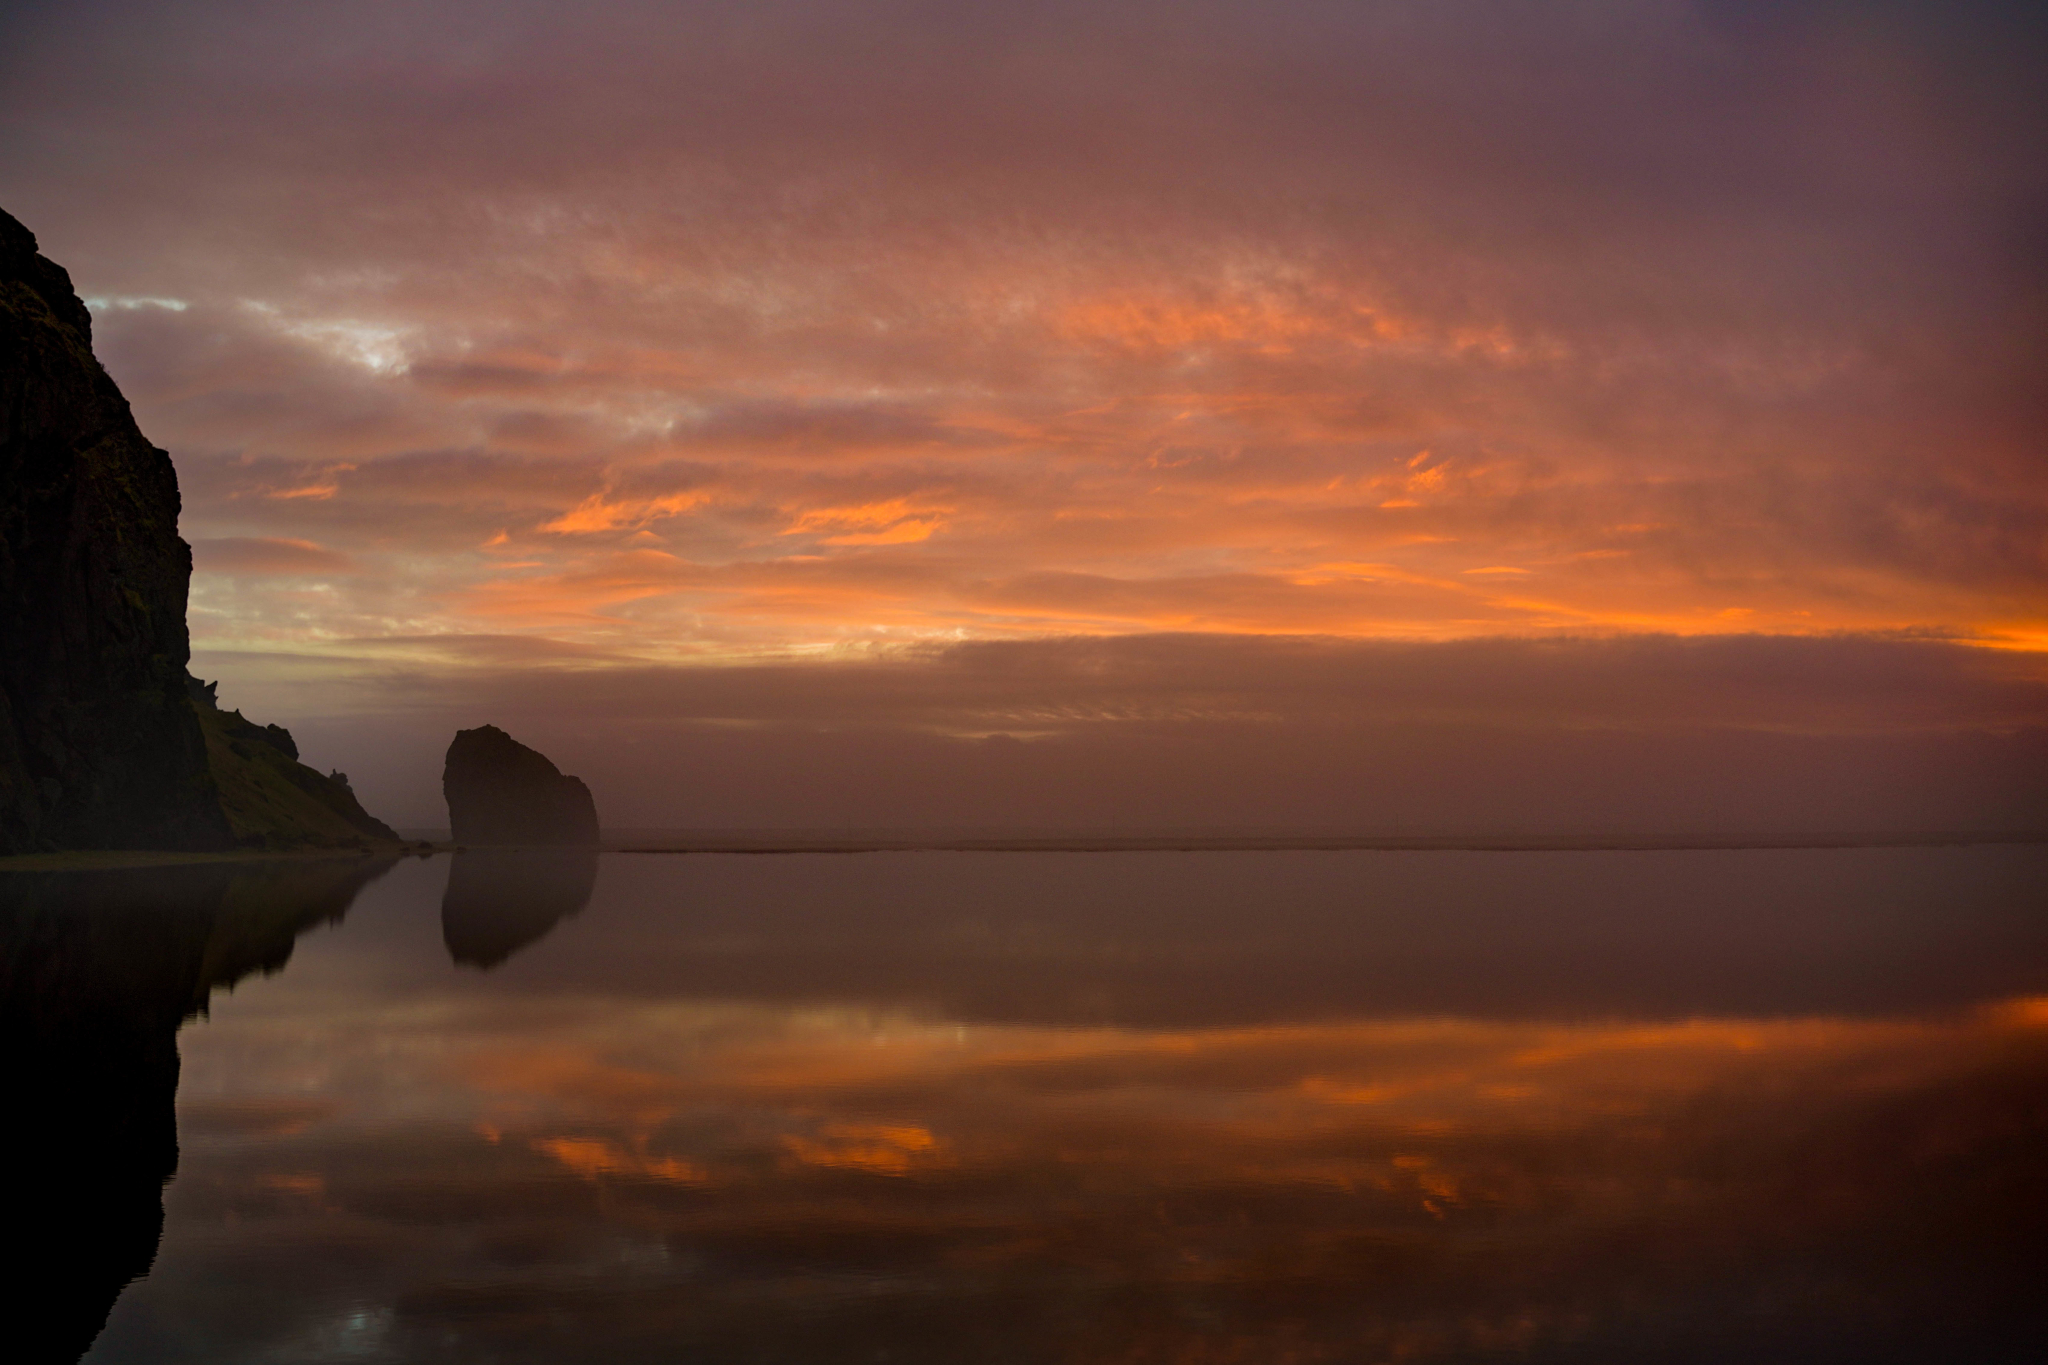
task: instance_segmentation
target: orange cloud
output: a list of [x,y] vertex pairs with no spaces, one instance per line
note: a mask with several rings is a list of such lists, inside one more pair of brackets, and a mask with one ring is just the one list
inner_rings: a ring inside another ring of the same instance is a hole
[[909,544],[924,540],[946,524],[945,516],[956,509],[949,507],[916,505],[908,498],[901,497],[870,503],[806,509],[781,533],[788,536],[828,530],[837,532],[822,539],[824,545],[844,546]]
[[302,539],[235,537],[195,540],[192,544],[195,568],[206,572],[243,575],[324,575],[352,573],[358,566],[349,555],[337,553],[312,541]]
[[643,526],[650,521],[679,514],[702,504],[709,498],[706,493],[680,493],[645,499],[614,498],[600,492],[590,496],[557,518],[542,525],[540,530],[557,534],[589,533]]

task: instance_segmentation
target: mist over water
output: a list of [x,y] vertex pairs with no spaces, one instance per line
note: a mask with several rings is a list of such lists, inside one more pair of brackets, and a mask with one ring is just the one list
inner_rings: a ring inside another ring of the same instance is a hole
[[[119,1295],[87,1361],[1204,1360],[2036,1359],[2043,1337],[2032,1288],[2048,1203],[2037,1156],[2048,1130],[2048,849],[2023,847],[1595,853],[1252,853],[479,856],[350,865],[365,887],[215,887],[202,965],[268,912],[284,942],[179,999],[207,1010],[177,1034],[176,1150],[154,1265]],[[102,873],[0,882],[11,963],[10,1056],[30,1018],[89,979],[166,973],[167,954],[122,955],[137,909],[81,897]],[[57,1150],[66,1118],[43,1113],[22,1159],[60,1178],[42,1217],[119,1227]],[[105,1040],[73,1055],[70,1091],[132,1079]],[[127,1219],[148,1231],[163,1152],[145,1140],[125,1150],[144,1170]]]

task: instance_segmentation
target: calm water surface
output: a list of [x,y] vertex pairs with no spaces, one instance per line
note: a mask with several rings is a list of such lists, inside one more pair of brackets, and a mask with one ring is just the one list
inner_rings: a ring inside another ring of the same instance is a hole
[[0,972],[17,1245],[39,1252],[10,1282],[10,1319],[64,1362],[722,1362],[2039,1361],[2048,1357],[2048,849],[2019,848],[1640,853],[893,854],[795,857],[481,854],[408,861],[0,877]]

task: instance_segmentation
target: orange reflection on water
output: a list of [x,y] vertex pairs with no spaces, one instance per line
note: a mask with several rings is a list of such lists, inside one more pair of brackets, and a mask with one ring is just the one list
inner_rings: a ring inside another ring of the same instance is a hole
[[915,1169],[951,1164],[948,1148],[927,1129],[914,1125],[889,1125],[846,1123],[826,1124],[815,1137],[791,1135],[783,1138],[783,1147],[800,1163],[811,1166],[861,1171],[886,1175],[904,1175]]
[[[1944,1017],[1545,1022],[1426,1018],[1229,1028],[1132,1029],[965,1025],[895,1009],[581,997],[544,1008],[399,1010],[323,1048],[338,1079],[335,1118],[249,1146],[191,1149],[180,1187],[274,1225],[273,1237],[388,1238],[393,1265],[428,1230],[445,1259],[395,1295],[394,1341],[460,1340],[508,1359],[633,1358],[633,1343],[660,1340],[709,1358],[950,1359],[1024,1332],[1017,1360],[1466,1361],[1514,1351],[1574,1359],[1652,1359],[1670,1341],[1721,1342],[1701,1359],[1743,1359],[1787,1331],[1883,1349],[1901,1332],[1954,1323],[1975,1346],[1998,1341],[2015,1268],[2038,1261],[2048,1000],[2030,997]],[[533,1344],[534,1303],[574,1325],[573,1338]]]
[[531,1145],[579,1176],[592,1179],[602,1175],[628,1175],[685,1184],[703,1184],[708,1177],[699,1167],[673,1157],[653,1158],[629,1152],[617,1144],[603,1139],[566,1137],[535,1139]]
[[[1728,1123],[1799,1126],[1833,1105],[1870,1106],[2036,1050],[2048,1026],[2045,1002],[2024,999],[1948,1020],[1697,1020],[1668,1023],[1507,1024],[1449,1019],[1182,1031],[967,1028],[912,1019],[749,1012],[717,1018],[667,1006],[624,1007],[525,1051],[500,1038],[454,1065],[495,1129],[553,1129],[528,1141],[574,1172],[676,1180],[759,1181],[796,1166],[891,1175],[954,1169],[1020,1169],[1048,1161],[1175,1172],[1174,1179],[1404,1189],[1431,1215],[1474,1199],[1501,1207],[1529,1204],[1535,1178],[1506,1149],[1597,1144],[1608,1178],[1682,1159],[1698,1139]],[[1547,1170],[1537,1182],[1554,1194],[1577,1180],[1571,1171]]]

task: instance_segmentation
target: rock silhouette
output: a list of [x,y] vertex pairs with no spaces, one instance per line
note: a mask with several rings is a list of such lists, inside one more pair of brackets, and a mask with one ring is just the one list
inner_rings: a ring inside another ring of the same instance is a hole
[[455,853],[442,906],[443,939],[454,963],[489,970],[550,933],[562,919],[576,915],[586,906],[593,891],[598,867],[598,851],[590,848],[487,848],[462,850]]
[[176,533],[181,500],[171,459],[142,436],[124,398],[91,352],[91,317],[62,268],[38,254],[34,234],[0,211],[0,643],[0,853],[69,847],[227,848],[234,841],[210,779],[205,738],[186,693],[188,547]]
[[128,404],[92,352],[91,319],[64,269],[39,254],[33,233],[0,211],[0,854],[87,848],[212,850],[363,845],[397,837],[363,810],[346,785],[297,762],[296,746],[282,726],[258,726],[214,705],[211,688],[190,680],[186,604],[192,554],[176,531],[181,499],[171,458],[141,435]]
[[599,825],[591,793],[580,779],[562,774],[548,758],[516,741],[493,725],[457,732],[446,756],[443,785],[449,811],[452,838],[459,844],[496,845],[595,845],[599,839]]

